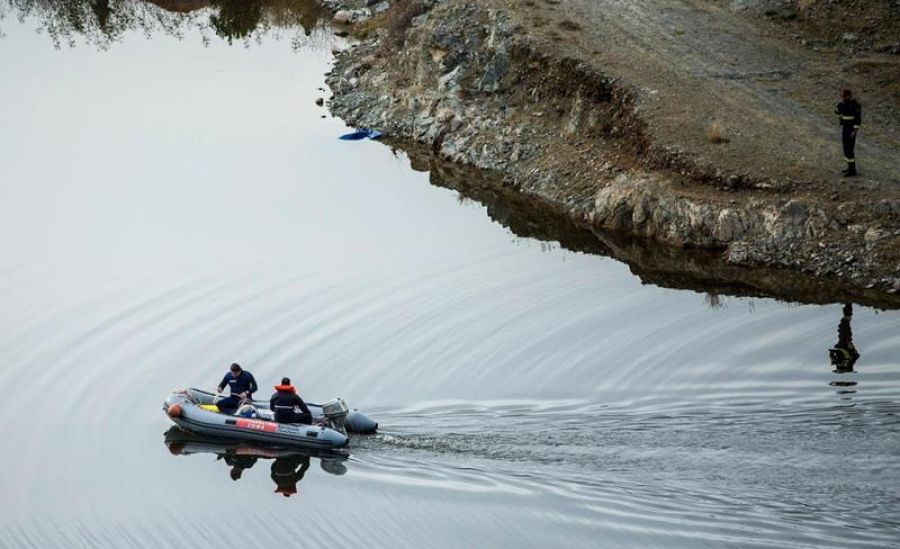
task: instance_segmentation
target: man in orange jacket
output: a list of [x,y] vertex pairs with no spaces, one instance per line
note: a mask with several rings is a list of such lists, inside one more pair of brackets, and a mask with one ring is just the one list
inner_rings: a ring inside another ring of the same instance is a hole
[[304,401],[297,395],[296,390],[291,384],[289,378],[285,377],[281,380],[281,384],[274,387],[276,391],[272,396],[270,400],[270,408],[274,413],[276,421],[280,423],[294,423],[311,424],[312,420],[312,416]]

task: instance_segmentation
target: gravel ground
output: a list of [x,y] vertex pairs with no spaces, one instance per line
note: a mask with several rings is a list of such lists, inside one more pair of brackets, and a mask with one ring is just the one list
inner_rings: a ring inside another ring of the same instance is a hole
[[[781,36],[770,26],[759,24],[732,3],[694,0],[533,0],[529,1],[487,0],[493,7],[505,10],[524,29],[544,42],[544,46],[583,60],[639,91],[640,109],[656,143],[673,147],[704,164],[747,173],[755,177],[801,181],[811,190],[827,192],[874,192],[880,197],[900,197],[900,119],[898,105],[884,97],[861,97],[865,118],[857,153],[862,177],[850,183],[838,176],[844,167],[838,125],[832,113],[841,88],[865,89],[865,75],[839,71],[840,54],[819,53]],[[711,144],[707,135],[711,124],[720,124],[728,143]]]

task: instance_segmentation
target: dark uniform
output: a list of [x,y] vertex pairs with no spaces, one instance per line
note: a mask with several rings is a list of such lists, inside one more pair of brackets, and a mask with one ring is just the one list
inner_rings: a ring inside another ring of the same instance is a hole
[[224,412],[233,413],[241,405],[241,400],[238,395],[244,392],[248,393],[248,398],[252,398],[252,394],[258,390],[258,386],[255,379],[251,373],[245,370],[241,370],[239,375],[235,376],[230,372],[225,374],[218,387],[221,392],[227,385],[230,389],[230,396],[223,398],[216,403],[219,409]]
[[312,415],[302,398],[297,395],[294,387],[290,385],[280,385],[275,386],[276,392],[272,396],[270,400],[270,408],[274,413],[275,422],[283,423],[300,423],[308,425],[312,423]]
[[847,165],[847,170],[843,173],[850,176],[857,175],[855,152],[855,147],[857,131],[861,125],[861,105],[855,99],[849,98],[837,104],[835,108],[835,114],[839,117],[842,130],[842,141],[844,154]]

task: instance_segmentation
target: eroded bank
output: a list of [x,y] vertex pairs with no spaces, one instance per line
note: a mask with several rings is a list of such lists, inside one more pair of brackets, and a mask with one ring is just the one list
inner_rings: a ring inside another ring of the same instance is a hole
[[[507,191],[556,207],[576,224],[600,232],[657,241],[677,250],[668,255],[683,258],[684,271],[728,285],[753,279],[756,289],[784,296],[784,277],[765,274],[773,270],[790,273],[807,288],[831,287],[830,296],[847,295],[870,302],[894,303],[900,284],[900,198],[882,188],[842,187],[833,193],[826,184],[810,185],[794,178],[752,175],[725,161],[709,163],[659,138],[643,91],[600,67],[548,47],[519,23],[508,6],[448,0],[431,3],[397,2],[372,18],[349,28],[360,39],[339,53],[328,82],[334,93],[329,108],[353,125],[379,128],[396,139],[425,146],[444,160],[481,169]],[[704,268],[698,273],[695,250],[704,251]],[[621,252],[615,255],[633,265],[638,259]],[[667,270],[677,274],[679,261],[668,261]],[[710,253],[719,259],[707,262]]]

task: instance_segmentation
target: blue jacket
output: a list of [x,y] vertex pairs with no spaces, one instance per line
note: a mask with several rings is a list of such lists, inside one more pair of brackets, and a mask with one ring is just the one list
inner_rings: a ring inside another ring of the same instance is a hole
[[230,372],[226,373],[223,379],[219,385],[219,389],[222,390],[225,386],[229,386],[231,395],[237,395],[246,391],[252,395],[258,388],[257,384],[252,374],[246,370],[242,370],[238,377],[234,378]]

